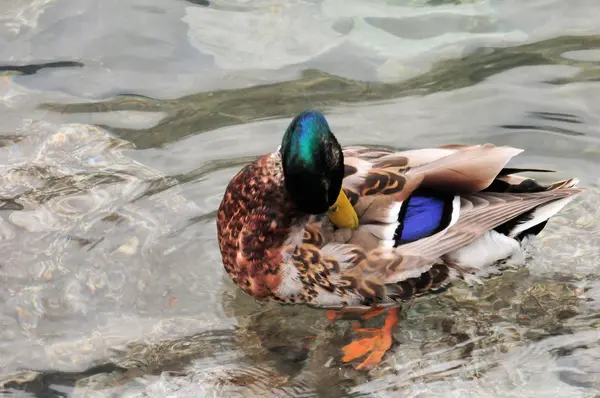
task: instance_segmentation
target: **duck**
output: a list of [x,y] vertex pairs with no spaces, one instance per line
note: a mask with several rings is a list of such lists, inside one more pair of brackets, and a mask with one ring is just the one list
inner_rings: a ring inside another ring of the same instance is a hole
[[246,293],[261,302],[274,302],[287,305],[304,305],[325,311],[331,323],[351,313],[363,320],[385,314],[383,325],[378,328],[363,328],[358,321],[352,326],[357,338],[341,348],[341,363],[354,363],[357,370],[370,370],[377,366],[391,347],[402,305],[416,297],[444,291],[454,281],[463,280],[471,285],[500,272],[504,265],[524,265],[526,244],[543,230],[549,220],[585,189],[577,186],[579,180],[574,178],[543,185],[532,178],[521,176],[522,172],[548,172],[552,170],[507,167],[508,162],[524,150],[507,146],[454,144],[422,149],[397,150],[366,146],[341,146],[322,111],[308,109],[295,116],[285,131],[279,147],[243,167],[231,180],[225,191],[216,216],[218,243],[224,267],[230,279]]

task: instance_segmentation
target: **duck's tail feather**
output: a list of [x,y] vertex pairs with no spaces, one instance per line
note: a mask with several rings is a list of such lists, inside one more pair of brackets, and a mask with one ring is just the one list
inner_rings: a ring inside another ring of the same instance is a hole
[[[539,206],[495,228],[495,231],[512,238],[518,241],[522,241],[525,237],[539,234],[545,227],[549,219],[563,209],[567,204],[571,202],[580,191],[578,191],[566,197]],[[495,192],[518,193],[534,193],[546,191],[553,191],[571,188],[576,186],[579,180],[575,178],[556,182],[546,186],[541,185],[533,179],[518,177],[510,174],[497,178],[487,191]]]

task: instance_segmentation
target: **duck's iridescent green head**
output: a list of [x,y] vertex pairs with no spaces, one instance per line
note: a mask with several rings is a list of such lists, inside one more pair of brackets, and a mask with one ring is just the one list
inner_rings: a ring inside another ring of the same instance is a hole
[[300,211],[310,214],[322,214],[335,204],[340,194],[344,172],[344,159],[342,149],[336,138],[330,130],[327,121],[322,113],[314,110],[307,110],[294,118],[285,133],[281,147],[281,151],[286,189]]

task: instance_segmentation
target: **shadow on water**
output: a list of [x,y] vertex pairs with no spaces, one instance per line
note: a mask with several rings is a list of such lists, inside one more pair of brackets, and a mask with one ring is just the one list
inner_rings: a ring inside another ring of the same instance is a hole
[[83,63],[71,61],[59,61],[55,62],[51,62],[42,64],[33,64],[20,66],[12,65],[0,65],[0,72],[16,72],[22,75],[32,75],[43,69],[50,68],[69,68],[82,67],[86,66]]
[[[536,112],[529,112],[528,116],[533,119],[538,123],[541,121],[558,122],[577,125],[585,122],[579,117],[574,115],[552,112],[542,112],[538,111]],[[586,134],[561,127],[550,125],[544,125],[543,128],[546,132],[551,132],[568,136],[582,136]],[[511,130],[532,130],[539,129],[539,125],[533,124],[507,124],[499,126],[501,128]]]
[[550,65],[565,65],[580,68],[572,78],[546,83],[555,84],[600,80],[600,72],[596,62],[567,59],[562,55],[566,52],[587,49],[600,48],[600,36],[564,36],[534,43],[505,48],[481,48],[461,58],[442,61],[423,74],[394,84],[351,80],[316,70],[308,70],[297,80],[233,90],[223,90],[192,95],[173,100],[160,100],[137,96],[124,96],[106,101],[75,104],[43,104],[40,108],[67,114],[124,111],[166,112],[167,116],[156,125],[147,129],[130,129],[105,126],[118,136],[132,142],[140,149],[162,146],[187,136],[227,126],[237,125],[268,118],[290,117],[307,108],[325,109],[329,106],[387,100],[410,95],[422,95],[468,87],[501,72],[523,66]]

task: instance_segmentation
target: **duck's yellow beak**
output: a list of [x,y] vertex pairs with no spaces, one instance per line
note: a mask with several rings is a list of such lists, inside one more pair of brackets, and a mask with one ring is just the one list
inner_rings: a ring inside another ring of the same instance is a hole
[[330,207],[328,211],[328,215],[331,221],[337,226],[341,228],[348,227],[353,229],[357,229],[359,225],[359,222],[357,214],[343,190],[340,190],[339,196],[334,204]]

